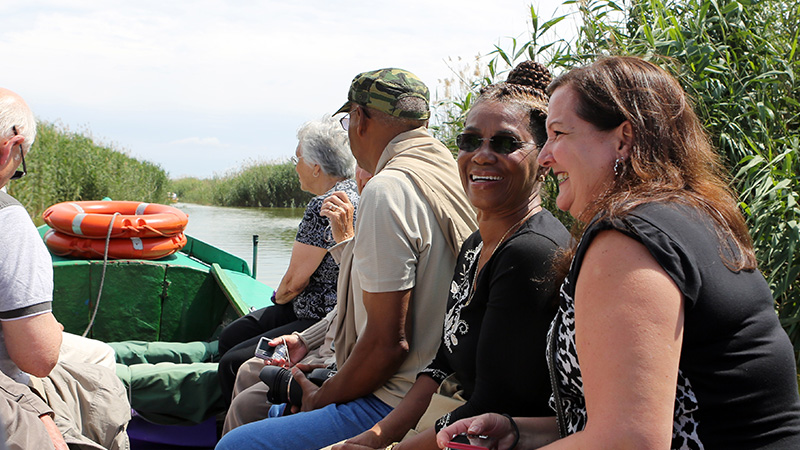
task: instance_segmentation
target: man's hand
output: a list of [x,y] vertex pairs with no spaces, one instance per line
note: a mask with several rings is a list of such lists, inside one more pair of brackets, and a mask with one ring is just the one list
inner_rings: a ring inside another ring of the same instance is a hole
[[47,432],[53,443],[56,450],[69,450],[67,445],[53,420],[48,413],[43,415],[39,417],[43,423]]
[[303,371],[304,370],[309,371],[314,369],[312,368],[325,367],[322,365],[309,365],[301,364],[292,368],[292,374],[294,381],[298,383],[301,388],[303,393],[302,400],[302,409],[292,404],[292,412],[295,413],[299,411],[311,411],[326,405],[317,405],[317,394],[320,389],[321,388],[309,380],[308,380]]
[[296,335],[291,334],[289,335],[285,335],[272,339],[269,343],[270,346],[275,347],[281,344],[285,343],[289,352],[289,357],[290,361],[286,361],[280,358],[276,359],[271,358],[264,360],[264,365],[274,365],[284,367],[291,367],[304,358],[308,353],[308,349],[303,341]]
[[333,446],[331,450],[351,450],[374,449],[382,449],[391,443],[374,431],[374,429],[370,429],[354,437],[349,439],[344,443]]
[[342,444],[339,444],[332,447],[332,450],[373,450],[385,448],[387,446],[377,446],[365,445],[349,442],[353,439],[351,439]]

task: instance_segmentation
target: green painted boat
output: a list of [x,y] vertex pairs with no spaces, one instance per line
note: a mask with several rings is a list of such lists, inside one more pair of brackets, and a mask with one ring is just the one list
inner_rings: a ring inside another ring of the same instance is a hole
[[[273,289],[252,277],[247,261],[187,235],[187,244],[180,252],[157,260],[124,259],[104,261],[71,258],[52,255],[54,278],[53,313],[67,332],[80,335],[89,327],[88,337],[111,343],[124,341],[209,342],[215,340],[224,326],[251,311],[270,305]],[[202,411],[187,411],[187,416],[198,416],[191,420],[165,422],[153,419],[152,415],[136,415],[128,426],[132,449],[143,450],[174,448],[211,449],[216,444],[218,424],[212,410]],[[43,224],[38,230],[42,238],[50,228]],[[139,403],[134,392],[131,399],[133,406]],[[195,389],[204,390],[207,386],[200,384]],[[165,396],[174,397],[175,393],[164,392]],[[199,392],[198,396],[203,397],[206,392]],[[102,285],[102,294],[97,298]]]
[[[247,261],[187,235],[187,245],[179,252],[158,260],[108,260],[104,274],[103,260],[83,260],[53,255],[54,283],[53,313],[69,333],[82,334],[88,327],[95,309],[101,283],[102,291],[95,319],[87,336],[106,342],[131,340],[184,342],[212,340],[225,324],[249,312],[269,305],[273,289],[252,278]],[[50,228],[43,224],[38,231],[43,236]]]

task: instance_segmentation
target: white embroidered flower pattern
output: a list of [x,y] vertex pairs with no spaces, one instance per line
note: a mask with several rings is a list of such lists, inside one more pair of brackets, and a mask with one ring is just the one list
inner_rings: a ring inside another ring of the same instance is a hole
[[454,301],[452,306],[447,312],[445,316],[443,341],[448,351],[453,352],[453,347],[458,346],[458,335],[465,335],[469,329],[468,323],[460,318],[462,309],[468,305],[473,287],[471,283],[477,263],[483,244],[481,241],[476,248],[466,251],[464,256],[465,260],[459,273],[457,278],[452,281],[450,291]]

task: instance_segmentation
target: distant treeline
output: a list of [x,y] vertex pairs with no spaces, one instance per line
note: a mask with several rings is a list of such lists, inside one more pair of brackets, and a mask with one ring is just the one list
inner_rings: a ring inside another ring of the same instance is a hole
[[300,189],[300,184],[293,164],[288,162],[280,163],[254,163],[240,170],[221,176],[216,176],[210,179],[184,178],[170,181],[170,191],[177,194],[179,200],[184,202],[222,206],[257,207],[304,207],[312,196]]
[[8,183],[8,192],[23,204],[38,225],[42,223],[41,213],[53,204],[65,201],[88,200],[98,200],[107,197],[117,200],[130,200],[163,203],[167,200],[167,190],[168,178],[166,172],[158,165],[133,158],[124,152],[109,145],[98,144],[85,134],[73,132],[54,124],[39,122],[37,129],[37,137],[32,149],[26,159],[28,174],[19,180]]

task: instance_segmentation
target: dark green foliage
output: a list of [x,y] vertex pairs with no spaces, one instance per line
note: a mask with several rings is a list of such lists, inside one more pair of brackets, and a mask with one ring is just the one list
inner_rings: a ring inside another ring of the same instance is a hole
[[40,123],[37,128],[37,137],[33,147],[26,160],[29,173],[24,178],[8,183],[8,192],[23,204],[37,223],[42,223],[41,214],[47,207],[59,202],[81,200],[98,200],[107,197],[117,200],[130,200],[163,203],[167,200],[166,188],[168,179],[165,171],[157,165],[149,162],[136,160],[125,153],[108,146],[99,145],[83,134],[70,132],[50,123]]

